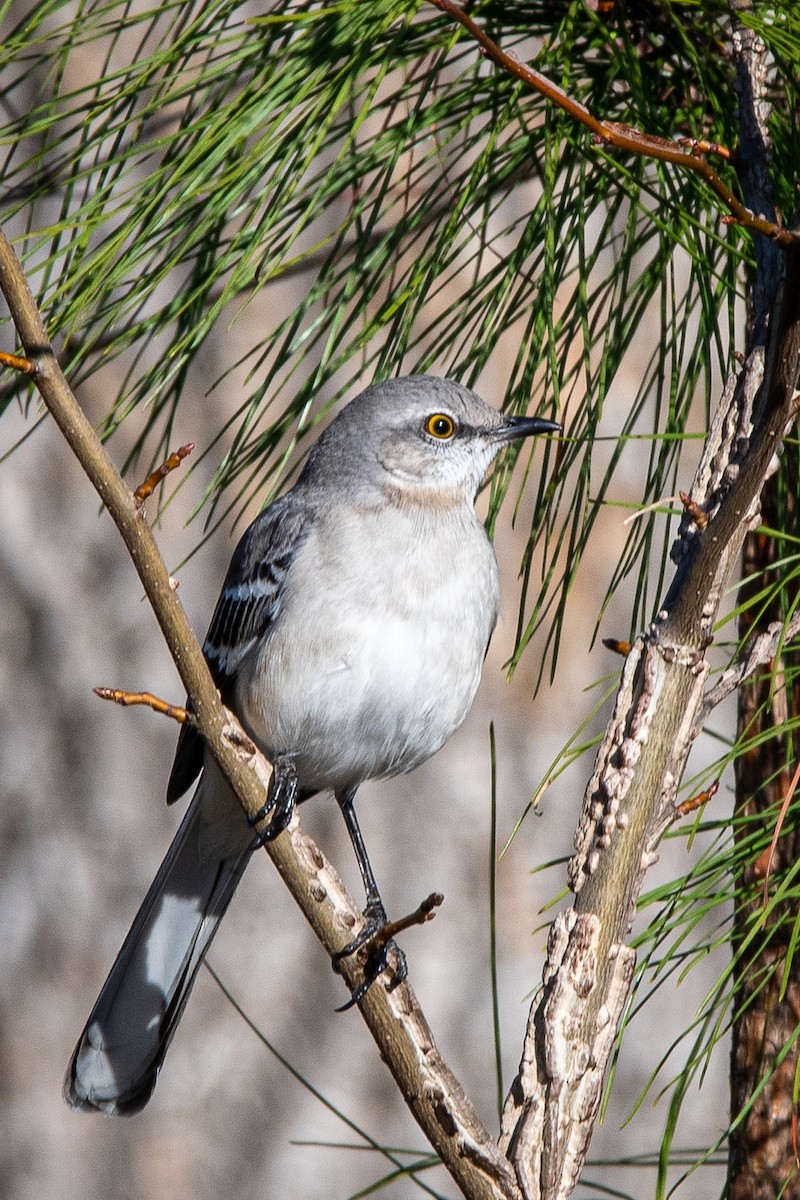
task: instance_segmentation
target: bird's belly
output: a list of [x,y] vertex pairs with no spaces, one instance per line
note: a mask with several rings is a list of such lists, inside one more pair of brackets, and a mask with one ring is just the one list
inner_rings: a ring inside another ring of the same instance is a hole
[[435,753],[462,723],[474,697],[494,619],[493,606],[487,605],[485,615],[472,613],[468,621],[460,613],[427,611],[424,620],[363,606],[349,621],[339,612],[325,626],[293,632],[288,623],[262,648],[258,688],[251,687],[238,699],[246,727],[268,756],[289,755],[294,759],[303,789],[341,791],[364,781],[409,771]]

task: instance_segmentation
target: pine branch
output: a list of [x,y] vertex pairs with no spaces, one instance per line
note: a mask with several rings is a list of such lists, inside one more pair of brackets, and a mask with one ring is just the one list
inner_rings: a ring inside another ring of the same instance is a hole
[[800,237],[796,231],[784,228],[773,219],[766,219],[759,209],[752,211],[736,196],[709,164],[704,154],[713,153],[729,158],[731,154],[719,145],[684,139],[678,142],[637,129],[627,124],[596,118],[586,106],[578,102],[543,75],[502,50],[453,0],[429,0],[433,5],[462,25],[480,46],[482,53],[506,72],[519,79],[565,112],[577,123],[584,125],[593,135],[596,143],[675,165],[698,174],[730,213],[730,220],[745,228],[768,237],[784,249],[800,244]]

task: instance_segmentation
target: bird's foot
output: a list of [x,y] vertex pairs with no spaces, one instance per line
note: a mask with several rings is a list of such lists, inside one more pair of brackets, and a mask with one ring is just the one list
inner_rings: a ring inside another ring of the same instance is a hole
[[[388,924],[385,908],[379,898],[371,898],[367,903],[364,911],[365,923],[357,935],[332,957],[332,966],[335,971],[340,972],[341,962],[363,948],[367,948],[362,980],[353,990],[350,999],[335,1011],[343,1012],[358,1004],[383,971],[389,968],[393,973],[389,986],[390,991],[407,976],[407,966],[405,956],[391,939],[391,935],[383,936]],[[395,952],[397,967],[389,963],[389,947]]]
[[[394,939],[396,935],[413,925],[421,924],[433,918],[436,908],[443,902],[443,896],[435,892],[426,898],[414,912],[396,921],[388,922],[381,901],[367,903],[365,910],[365,925],[356,937],[332,957],[333,970],[339,971],[341,960],[366,946],[367,951],[362,980],[353,991],[349,1000],[335,1011],[341,1012],[346,1011],[361,1001],[371,986],[385,969],[392,973],[386,990],[391,992],[407,978],[408,970],[406,956]],[[394,961],[389,960],[390,951]]]
[[260,825],[271,812],[270,820],[257,832],[251,847],[252,850],[260,849],[269,841],[273,840],[286,829],[293,814],[297,797],[298,785],[296,770],[291,760],[277,758],[273,764],[273,773],[270,781],[266,803],[254,816],[248,816],[248,823],[254,827]]

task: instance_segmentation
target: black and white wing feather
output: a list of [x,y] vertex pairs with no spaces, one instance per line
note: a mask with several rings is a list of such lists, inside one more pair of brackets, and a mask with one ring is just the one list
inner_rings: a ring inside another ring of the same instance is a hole
[[[280,608],[283,585],[293,560],[308,531],[308,514],[294,491],[275,501],[250,525],[235,550],[204,644],[203,651],[224,703],[232,704],[238,670],[256,645],[267,637]],[[181,729],[167,791],[167,801],[171,803],[185,793],[199,774],[203,763],[203,740],[192,726],[185,724]]]

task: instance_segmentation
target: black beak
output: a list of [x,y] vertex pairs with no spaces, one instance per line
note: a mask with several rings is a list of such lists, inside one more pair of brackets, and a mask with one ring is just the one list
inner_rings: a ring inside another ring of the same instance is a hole
[[562,427],[559,423],[536,417],[527,417],[511,416],[506,418],[505,423],[494,431],[494,436],[499,440],[505,441],[547,433],[561,433]]

